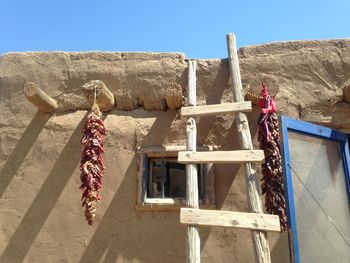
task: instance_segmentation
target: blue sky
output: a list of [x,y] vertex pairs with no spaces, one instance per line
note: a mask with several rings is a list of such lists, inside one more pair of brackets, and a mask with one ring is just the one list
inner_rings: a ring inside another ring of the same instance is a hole
[[225,37],[228,32],[236,32],[238,46],[243,46],[278,41],[312,39],[343,38],[350,37],[350,0],[307,0],[251,1],[247,0],[235,1],[179,0],[175,1],[157,0],[122,1],[112,0],[40,0],[0,0],[0,54],[11,51],[47,51],[51,50],[78,51],[100,50],[107,51],[151,51],[170,52],[175,51],[184,52],[189,58],[222,58],[227,56]]

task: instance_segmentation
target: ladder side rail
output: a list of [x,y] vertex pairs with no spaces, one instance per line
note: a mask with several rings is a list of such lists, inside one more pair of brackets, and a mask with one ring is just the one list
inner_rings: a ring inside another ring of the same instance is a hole
[[[186,199],[187,207],[197,209],[199,208],[198,194],[198,190],[197,163],[190,163],[186,165]],[[187,263],[200,263],[200,245],[199,226],[189,225],[187,227]],[[188,77],[188,106],[196,106],[196,61],[189,60]],[[190,117],[187,119],[186,128],[187,143],[186,147],[187,151],[196,151],[197,139],[196,121],[194,117]]]
[[[242,92],[242,85],[237,52],[235,35],[232,33],[228,33],[227,38],[228,58],[229,62],[230,78],[233,91],[233,97],[235,102],[245,101]],[[245,164],[246,178],[246,184],[248,195],[248,201],[251,211],[255,213],[263,213],[263,209],[259,193],[259,186],[256,171],[249,162]],[[253,231],[253,237],[257,258],[257,262],[262,263],[270,263],[271,261],[269,244],[267,238],[266,232],[258,231]],[[252,150],[253,148],[250,132],[249,124],[245,113],[238,113],[236,116],[236,123],[238,131],[241,148],[247,150]]]

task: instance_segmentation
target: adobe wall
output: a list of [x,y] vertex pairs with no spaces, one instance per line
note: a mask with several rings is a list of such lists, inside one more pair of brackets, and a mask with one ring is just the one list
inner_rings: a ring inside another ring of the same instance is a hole
[[[142,262],[146,263],[185,262],[185,227],[179,224],[179,212],[144,212],[135,210],[136,195],[137,147],[153,145],[185,145],[185,121],[179,118],[176,108],[181,105],[181,96],[186,89],[187,73],[186,57],[180,53],[136,53],[100,52],[78,53],[52,52],[7,53],[0,58],[0,262]],[[325,124],[338,129],[350,129],[348,90],[350,83],[350,40],[331,40],[327,41],[303,41],[279,43],[241,48],[239,52],[244,90],[258,93],[262,76],[269,78],[272,93],[276,96],[281,114]],[[82,85],[92,79],[102,80],[116,97],[116,108],[105,115],[105,124],[109,131],[106,139],[105,154],[106,168],[102,192],[102,200],[98,206],[95,225],[89,227],[85,221],[80,200],[79,179],[80,143],[81,131],[89,106],[82,92]],[[254,250],[249,231],[215,228],[201,228],[202,262],[254,262]],[[221,59],[198,60],[197,80],[199,104],[210,104],[231,101],[227,60]],[[239,167],[230,165],[215,165],[217,209],[248,211],[244,183],[243,173]],[[217,145],[220,150],[238,149],[233,115],[223,116],[200,118],[198,122],[199,144]],[[55,114],[42,113],[26,99],[21,90],[25,81],[34,81],[48,94],[58,100],[59,108]],[[285,237],[270,236],[274,262],[288,262],[287,245]],[[254,107],[253,112],[248,114],[252,133],[256,141],[258,108]]]

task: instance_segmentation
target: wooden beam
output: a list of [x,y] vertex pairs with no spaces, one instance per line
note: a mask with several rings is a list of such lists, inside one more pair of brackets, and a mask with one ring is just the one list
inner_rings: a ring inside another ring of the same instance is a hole
[[146,198],[145,204],[152,204],[167,205],[180,204],[184,204],[185,202],[185,200],[181,198]]
[[207,116],[220,114],[229,113],[244,112],[248,112],[252,111],[252,105],[250,101],[244,101],[246,102],[242,102],[230,103],[220,104],[208,105],[200,106],[182,107],[181,109],[181,113],[182,117],[197,116]]
[[[160,153],[158,154],[164,153],[165,155],[170,152],[176,152],[176,156],[177,156],[177,152],[181,151],[185,151],[187,148],[187,146],[185,145],[165,145],[161,146],[145,146],[141,147],[139,146],[137,150],[139,154],[140,153],[147,153],[145,154],[152,153]],[[211,151],[213,150],[213,146],[209,145],[197,145],[196,148],[200,151]]]
[[[242,85],[238,58],[236,44],[235,35],[231,33],[227,35],[227,40],[228,56],[230,77],[233,93],[234,101],[239,102],[245,101],[242,92]],[[248,193],[248,202],[251,211],[255,213],[263,213],[262,203],[261,202],[259,192],[259,186],[256,171],[250,163],[245,164],[247,193]],[[269,243],[265,232],[253,231],[253,241],[254,241],[257,259],[256,261],[260,263],[270,263],[271,261]],[[239,139],[242,149],[252,150],[253,148],[247,116],[243,113],[238,113],[236,116],[236,123],[239,135]]]
[[237,163],[256,162],[260,162],[264,160],[264,152],[261,150],[237,150],[235,151],[224,151],[202,152],[184,151],[178,153],[178,162],[183,163]]
[[41,110],[47,113],[51,113],[55,111],[58,107],[58,105],[56,101],[39,88],[38,84],[31,82],[26,82],[23,87],[22,90],[27,99],[35,105]]
[[[148,212],[158,211],[162,212],[163,211],[167,212],[171,211],[175,211],[179,212],[181,208],[187,207],[186,206],[185,204],[173,204],[169,205],[163,204],[148,204],[144,203],[146,204],[137,204],[135,205],[135,209],[138,211],[150,211]],[[200,204],[200,208],[205,209],[215,209],[216,207],[215,205],[211,204]]]
[[94,95],[96,89],[96,103],[102,111],[110,111],[114,108],[115,104],[115,99],[113,94],[101,80],[91,80],[83,85],[83,89],[86,93],[88,100],[92,105],[94,101]]
[[182,208],[180,214],[180,221],[182,224],[186,224],[202,226],[216,226],[238,228],[249,229],[253,230],[274,231],[279,232],[281,231],[279,217],[275,215],[252,213],[235,212],[231,211],[211,210],[192,209],[186,208]]
[[[198,188],[197,163],[188,163],[186,166],[186,202],[188,207],[198,209],[199,205],[198,194]],[[187,263],[200,263],[200,242],[199,231],[198,227],[189,225],[187,229]],[[190,60],[188,66],[188,100],[187,102],[188,106],[196,106],[196,61]],[[193,117],[189,117],[187,121],[186,127],[187,147],[186,146],[187,151],[196,151],[197,139],[196,121]]]

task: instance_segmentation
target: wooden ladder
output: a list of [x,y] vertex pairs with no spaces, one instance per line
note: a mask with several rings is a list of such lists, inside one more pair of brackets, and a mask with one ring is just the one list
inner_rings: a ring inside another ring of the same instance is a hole
[[[263,214],[263,210],[258,188],[258,183],[255,170],[250,163],[262,162],[264,158],[264,154],[262,150],[253,150],[252,142],[247,117],[243,112],[247,112],[252,110],[251,102],[244,101],[242,93],[242,86],[235,37],[231,32],[227,37],[228,54],[229,58],[230,76],[233,92],[234,103],[221,104],[202,106],[196,106],[196,62],[189,60],[188,83],[188,107],[181,108],[181,116],[188,117],[186,126],[187,142],[187,146],[186,151],[179,152],[178,157],[178,162],[186,164],[187,184],[186,182],[187,208],[182,208],[180,214],[180,222],[188,225],[187,230],[187,262],[194,263],[200,263],[200,247],[199,226],[215,226],[241,228],[253,230],[253,239],[256,251],[257,262],[271,262],[269,245],[265,231],[280,231],[280,226],[279,217],[275,215]],[[213,210],[203,210],[199,209],[198,197],[197,168],[198,163],[245,163],[246,182],[249,206],[252,213],[246,213],[229,211]],[[197,139],[196,122],[194,117],[199,116],[214,115],[223,113],[236,113],[236,124],[238,129],[240,142],[242,150],[230,151],[196,152]]]

